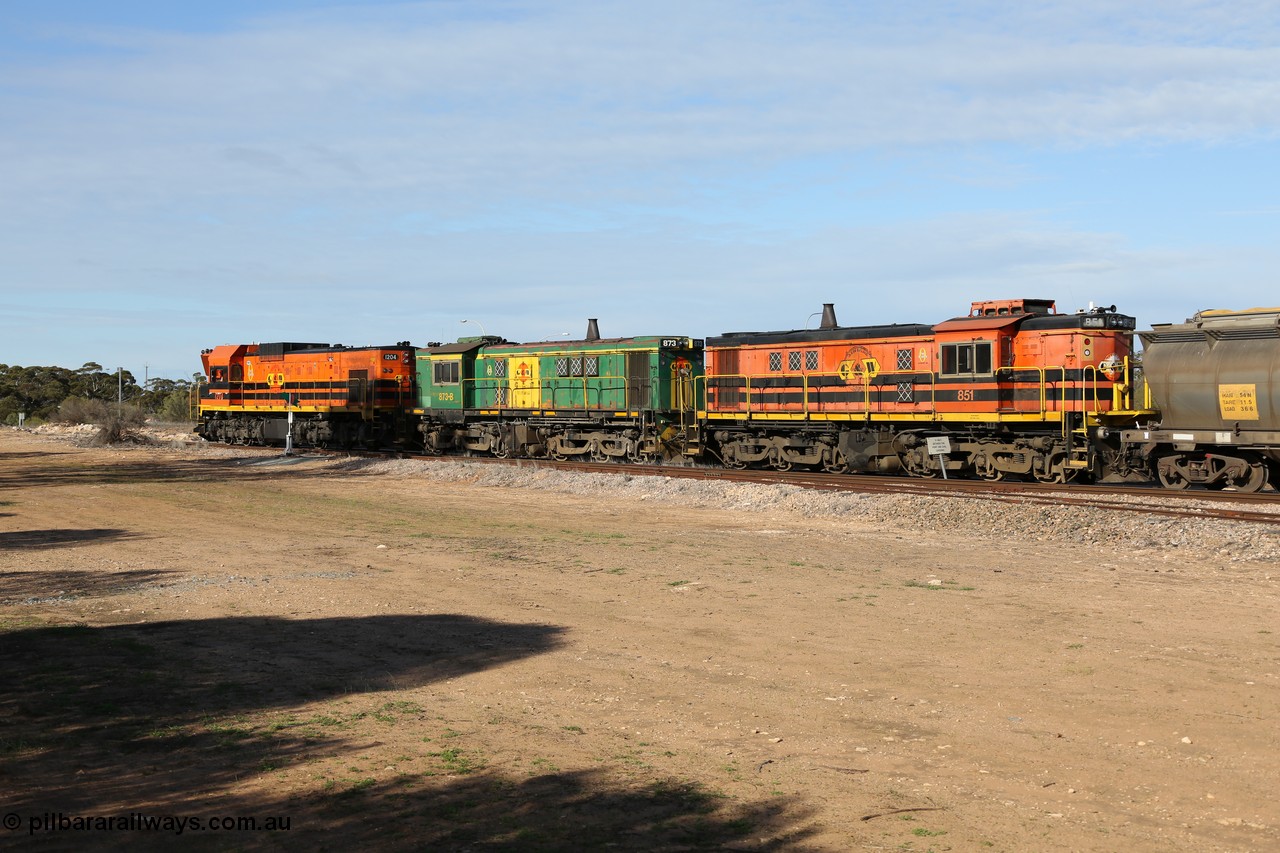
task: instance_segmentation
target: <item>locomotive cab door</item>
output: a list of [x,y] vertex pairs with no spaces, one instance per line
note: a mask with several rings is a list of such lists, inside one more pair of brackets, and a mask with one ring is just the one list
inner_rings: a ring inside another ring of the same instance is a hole
[[362,417],[372,417],[372,389],[368,380],[368,370],[351,370],[348,376],[348,406],[361,408]]
[[657,351],[634,351],[627,353],[626,359],[627,371],[627,403],[629,410],[645,409],[652,408],[652,386],[651,365],[657,358]]
[[1011,412],[1015,410],[1014,391],[1015,387],[1013,367],[1014,351],[1011,337],[999,336],[993,342],[993,361],[997,366],[995,373],[997,408],[997,412]]

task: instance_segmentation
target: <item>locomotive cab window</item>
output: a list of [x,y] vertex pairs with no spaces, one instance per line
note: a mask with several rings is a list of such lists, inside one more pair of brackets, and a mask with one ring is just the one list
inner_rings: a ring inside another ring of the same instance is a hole
[[455,385],[459,383],[460,365],[460,361],[438,361],[433,363],[433,375],[434,383],[438,385],[447,384]]
[[975,342],[963,344],[946,344],[941,347],[941,375],[988,375],[992,373],[992,342]]

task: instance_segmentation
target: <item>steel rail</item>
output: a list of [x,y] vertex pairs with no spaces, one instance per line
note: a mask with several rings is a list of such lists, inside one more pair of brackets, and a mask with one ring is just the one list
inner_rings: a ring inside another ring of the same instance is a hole
[[[1280,524],[1280,507],[1274,494],[1238,494],[1227,491],[1170,491],[1155,487],[1089,485],[1089,494],[1064,494],[1064,485],[1026,482],[927,479],[889,476],[774,471],[762,469],[737,470],[697,466],[560,461],[545,459],[505,459],[475,456],[428,456],[401,452],[393,455],[426,461],[480,463],[589,473],[693,479],[770,485],[787,485],[808,489],[866,494],[917,495],[921,496],[985,500],[1024,505],[1066,506],[1190,519],[1211,519],[1266,524]],[[1241,504],[1265,504],[1275,511],[1271,512],[1240,508]],[[1223,506],[1191,506],[1191,502]]]

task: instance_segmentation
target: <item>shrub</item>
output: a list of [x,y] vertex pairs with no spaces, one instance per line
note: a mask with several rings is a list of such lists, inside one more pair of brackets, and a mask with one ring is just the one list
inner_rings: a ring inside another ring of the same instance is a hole
[[157,413],[160,420],[169,423],[191,422],[190,401],[190,393],[185,390],[176,390],[166,395]]
[[97,445],[106,445],[119,443],[137,438],[133,431],[143,426],[146,421],[145,412],[139,407],[128,404],[123,405],[108,405],[105,417],[95,423],[100,429],[90,443]]
[[56,419],[61,422],[72,424],[102,424],[108,416],[108,404],[101,400],[78,397],[68,397],[58,406]]

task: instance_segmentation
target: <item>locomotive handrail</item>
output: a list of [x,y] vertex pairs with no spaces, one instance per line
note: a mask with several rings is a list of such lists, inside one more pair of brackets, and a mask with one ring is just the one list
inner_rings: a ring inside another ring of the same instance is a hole
[[[603,376],[540,377],[536,385],[531,380],[526,388],[506,377],[472,377],[464,379],[459,383],[465,402],[466,386],[471,385],[472,398],[475,408],[557,408],[590,410],[621,409],[631,411],[633,404],[633,388],[637,397],[643,397],[642,390],[633,380],[637,378],[618,375],[601,375]],[[515,405],[514,395],[535,392],[538,396],[538,406]],[[622,392],[623,399],[621,406],[603,406],[602,394]],[[556,402],[565,394],[582,393],[583,406]],[[507,403],[498,403],[498,390],[509,389]],[[601,381],[613,383],[602,387]]]
[[[1081,405],[1082,412],[1098,413],[1100,409],[1098,403],[1098,377],[1100,372],[1095,365],[1084,365],[1082,379],[1083,383]],[[1084,390],[1091,390],[1091,406],[1085,406]]]
[[[561,377],[541,379],[541,392],[543,407],[547,407],[546,400],[550,401],[550,408],[557,409],[564,408],[569,409],[578,408],[573,404],[572,395],[581,391],[582,406],[584,410],[604,408],[602,397],[603,392],[622,392],[623,400],[622,408],[629,410],[631,388],[625,377],[615,376],[583,377]],[[598,385],[599,380],[608,380],[616,383],[603,388]],[[566,395],[571,399],[566,403],[561,401]],[[595,406],[591,406],[593,392],[595,397]],[[597,387],[593,387],[591,380],[597,380]]]
[[[912,409],[920,413],[937,414],[937,374],[930,371],[878,371],[874,377],[864,372],[853,379],[843,377],[836,371],[814,371],[797,374],[781,374],[792,378],[800,376],[800,413],[806,416],[822,412],[821,406],[826,405],[821,399],[811,400],[812,394],[821,397],[826,388],[851,389],[862,394],[861,407],[849,414],[869,415],[875,410],[869,393],[874,378],[908,375],[914,377],[927,377],[928,399],[913,402],[914,406],[928,405],[926,410]],[[711,391],[728,391],[742,394],[744,398],[732,405],[744,408],[735,409],[749,416],[765,410],[758,397],[776,391],[772,386],[757,384],[780,375],[772,373],[757,374],[723,374],[695,377],[695,389],[700,383],[702,390],[702,411],[709,411]],[[846,384],[838,386],[819,386],[810,384],[811,377],[843,378]],[[739,387],[725,388],[711,384],[713,380],[738,380]],[[717,406],[730,406],[717,398]],[[924,387],[926,383],[922,382],[917,387]],[[882,385],[888,382],[875,383]]]
[[[793,404],[797,408],[779,409],[779,413],[800,414],[806,418],[823,412],[823,394],[830,389],[852,390],[862,397],[854,400],[844,412],[850,415],[869,415],[876,411],[898,412],[897,404],[917,414],[938,414],[938,387],[943,378],[937,372],[918,370],[880,370],[873,376],[865,372],[844,378],[846,385],[815,385],[812,378],[841,376],[838,372],[827,371],[704,375],[695,379],[695,387],[701,386],[702,411],[712,411],[711,397],[716,397],[716,409],[736,411],[748,417],[772,412],[760,399],[763,394],[779,393],[780,389],[766,381],[780,378],[799,379],[799,398]],[[1093,364],[1070,369],[1065,365],[1010,365],[997,368],[992,372],[990,381],[999,387],[1003,383],[1026,388],[1030,381],[1013,379],[1017,373],[1033,373],[1036,393],[1034,408],[1020,408],[1015,401],[1013,411],[1025,415],[1066,414],[1073,411],[1096,414],[1103,411],[1101,398],[1102,372]],[[913,395],[924,396],[908,404],[872,400],[871,388],[897,382],[902,375],[913,378]],[[743,396],[732,404],[724,402],[721,394],[736,393]],[[1051,398],[1050,390],[1055,387],[1061,390],[1057,398]],[[1076,392],[1079,396],[1078,402],[1072,398]]]

